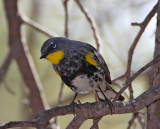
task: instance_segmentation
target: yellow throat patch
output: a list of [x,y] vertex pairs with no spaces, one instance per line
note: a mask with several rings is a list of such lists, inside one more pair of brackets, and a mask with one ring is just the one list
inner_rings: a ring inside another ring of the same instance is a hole
[[88,62],[88,63],[93,65],[96,66],[97,66],[97,62],[93,59],[93,53],[89,52],[91,53],[88,53],[85,57],[86,62]]
[[54,64],[58,64],[60,61],[61,60],[63,59],[64,53],[64,52],[60,50],[49,54],[48,54],[47,58],[46,56],[47,60],[48,60],[52,63]]

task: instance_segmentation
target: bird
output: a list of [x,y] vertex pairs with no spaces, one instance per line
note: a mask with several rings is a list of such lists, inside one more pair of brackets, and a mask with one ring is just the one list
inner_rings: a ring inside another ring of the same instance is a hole
[[[98,50],[88,43],[86,43],[79,41],[71,40],[66,38],[60,37],[53,37],[51,38],[50,38],[44,42],[41,48],[41,54],[40,59],[46,58],[49,62],[51,62],[55,71],[60,77],[65,84],[72,90],[73,90],[75,94],[73,99],[71,103],[76,103],[74,102],[78,94],[86,94],[90,92],[90,91],[94,91],[99,101],[106,101],[112,114],[112,111],[113,105],[111,101],[117,94],[117,92],[109,85],[112,83],[110,75],[110,72],[106,63],[104,59],[101,54],[97,51]],[[121,94],[118,100],[123,102],[124,98]]]

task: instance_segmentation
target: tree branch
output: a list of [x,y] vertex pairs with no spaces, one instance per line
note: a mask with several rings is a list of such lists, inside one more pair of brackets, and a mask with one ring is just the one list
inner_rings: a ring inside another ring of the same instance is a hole
[[[158,4],[156,4],[149,14],[147,16],[143,22],[139,24],[133,24],[131,25],[136,25],[140,26],[140,30],[132,44],[129,50],[128,55],[128,61],[126,73],[127,78],[126,81],[130,78],[131,74],[131,69],[133,54],[138,42],[146,28],[148,24],[152,18],[155,14],[156,13]],[[130,85],[129,89],[130,93],[130,99],[133,99],[133,90],[131,84]]]
[[4,79],[5,77],[9,67],[13,58],[12,51],[13,50],[10,50],[3,64],[0,69],[0,84]]
[[49,37],[57,37],[58,35],[57,34],[50,31],[46,28],[33,21],[27,17],[23,15],[21,15],[21,18],[22,22],[32,27],[42,33]]
[[[137,112],[142,109],[156,100],[160,98],[160,83],[159,85],[152,87],[142,94],[135,99],[127,102],[113,102],[114,110],[113,109],[113,114],[121,114]],[[110,111],[108,107],[105,102],[94,102],[94,103],[76,104],[75,105],[75,113],[78,114],[80,114],[74,119],[78,119],[79,121],[79,118],[77,118],[79,115],[83,117],[84,119],[88,119],[99,118],[110,114]],[[47,127],[47,122],[53,117],[70,114],[73,114],[73,105],[65,105],[67,106],[62,106],[53,108],[45,111],[40,114],[38,119],[36,122],[36,127],[39,129],[45,129],[46,125]],[[0,129],[4,129],[4,125],[0,125]],[[20,127],[22,126],[18,125],[15,127]],[[12,125],[14,128],[15,126],[16,125]],[[82,120],[81,123],[83,123]],[[19,122],[22,123],[24,122]],[[32,125],[31,127],[33,127]]]
[[[139,40],[146,28],[148,24],[152,18],[155,14],[157,10],[157,5],[158,5],[157,3],[154,7],[144,20],[143,22],[138,24],[139,27],[140,25],[140,30],[132,44],[129,50],[128,56],[128,60],[127,71],[126,71],[130,76],[131,69],[131,65],[132,61],[133,53],[137,44]],[[132,25],[135,25],[135,23],[132,23]]]
[[[129,80],[130,76],[131,78],[131,69],[133,54],[137,44],[139,40],[146,28],[148,24],[152,18],[155,14],[156,13],[158,4],[157,3],[154,7],[146,17],[142,23],[131,23],[131,25],[135,26],[139,26],[140,28],[140,30],[137,35],[130,48],[128,54],[128,59],[127,68],[125,73],[118,77],[111,81],[113,81],[113,82],[117,80],[122,78],[127,77],[126,81]],[[131,95],[130,97],[132,98],[133,96]],[[129,89],[132,90],[132,89],[133,88]]]
[[145,121],[143,117],[142,119],[142,117],[139,112],[137,118],[140,124],[142,129],[145,129],[145,125],[144,121]]
[[96,41],[97,50],[99,51],[101,42],[99,34],[97,25],[96,24],[95,20],[89,12],[87,8],[83,6],[82,5],[79,0],[75,0],[77,4],[86,17],[91,26],[91,27],[93,31],[94,37]]
[[80,127],[86,119],[80,114],[77,114],[74,118],[69,124],[66,129],[76,129],[80,128]]
[[26,85],[30,92],[29,91],[29,96],[30,104],[31,108],[34,113],[39,113],[45,110],[48,106],[45,100],[45,98],[42,90],[42,86],[39,79],[36,71],[34,65],[32,58],[30,54],[29,49],[24,36],[23,33],[22,28],[21,15],[18,6],[18,0],[11,0],[13,1],[8,0],[4,0],[5,7],[6,11],[6,15],[8,20],[9,30],[9,41],[10,49],[13,50],[12,53],[14,55],[14,59],[15,59],[17,63],[23,79]]
[[98,125],[99,121],[103,118],[101,117],[99,118],[94,118],[93,120],[93,124],[90,129],[99,129]]
[[3,81],[2,85],[3,84],[5,89],[7,89],[5,90],[9,92],[8,93],[12,94],[14,97],[15,93],[15,92],[11,90],[9,86],[8,85],[4,79]]
[[64,0],[63,3],[65,15],[65,36],[67,39],[69,35],[68,26],[68,20],[69,22],[68,13],[68,0]]
[[[160,122],[159,124],[160,118],[160,114],[159,110],[160,104],[160,99],[156,101],[147,107],[147,129],[156,129],[160,128]],[[160,56],[160,0],[158,0],[157,15],[156,34],[155,32],[155,42],[154,57],[158,56],[159,54]],[[150,72],[150,87],[154,86],[160,83],[160,60],[159,63],[158,63],[154,65],[153,66]]]
[[137,111],[136,113],[134,113],[132,118],[129,122],[127,129],[131,129],[131,127],[133,124],[138,115]]
[[36,127],[36,122],[28,121],[21,121],[19,122],[15,121],[11,121],[13,122],[9,122],[3,125],[0,125],[0,129],[4,129],[18,127]]
[[125,84],[125,86],[121,88],[121,89],[117,94],[114,100],[115,101],[117,101],[119,97],[124,91],[125,90],[126,90],[133,80],[144,71],[150,67],[151,66],[159,62],[160,60],[160,55],[159,55],[151,61],[140,69],[131,77],[130,76],[130,80],[129,78]]

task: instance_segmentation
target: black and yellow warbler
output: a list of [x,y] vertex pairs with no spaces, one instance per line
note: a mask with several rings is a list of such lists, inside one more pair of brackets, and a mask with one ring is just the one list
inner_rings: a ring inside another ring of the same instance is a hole
[[[112,99],[116,96],[117,92],[111,87],[110,86],[111,82],[110,73],[108,68],[103,58],[99,52],[92,46],[90,44],[81,42],[79,41],[75,41],[60,37],[54,37],[56,38],[51,38],[46,41],[43,45],[41,49],[41,55],[40,59],[45,58],[50,61],[53,65],[53,67],[56,72],[61,78],[65,84],[75,92],[75,94],[74,98],[72,102],[74,102],[75,99],[78,94],[85,94],[93,90],[96,94],[100,101],[101,100],[106,100],[108,104],[111,111],[112,113],[112,103],[109,101]],[[123,101],[125,97],[121,96],[120,95],[119,100],[119,101]]]

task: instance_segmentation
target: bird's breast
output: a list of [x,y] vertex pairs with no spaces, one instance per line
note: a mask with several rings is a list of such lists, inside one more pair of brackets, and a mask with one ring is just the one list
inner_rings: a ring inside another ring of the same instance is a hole
[[48,59],[52,64],[56,65],[59,64],[61,60],[62,60],[64,56],[64,52],[60,50],[59,51],[53,52],[47,55],[46,59],[47,57],[47,61]]

